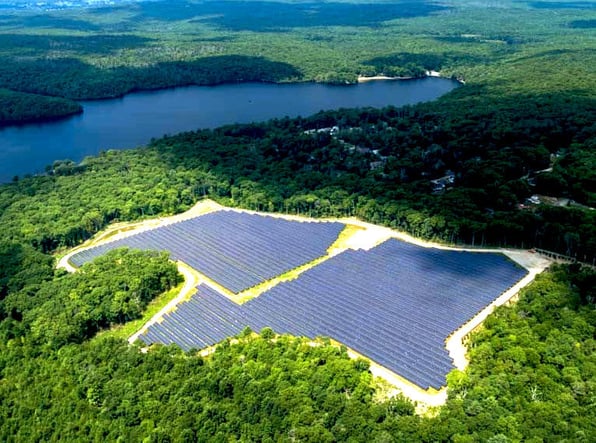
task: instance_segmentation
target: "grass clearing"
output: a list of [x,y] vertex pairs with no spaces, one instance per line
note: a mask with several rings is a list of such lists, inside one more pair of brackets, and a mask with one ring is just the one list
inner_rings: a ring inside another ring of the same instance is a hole
[[302,273],[320,264],[330,258],[330,254],[325,256],[320,257],[299,267],[293,269],[279,276],[259,284],[237,294],[229,295],[229,290],[225,293],[231,300],[238,304],[243,304],[272,288],[278,284],[296,279]]
[[349,248],[350,240],[355,234],[364,230],[363,227],[347,224],[333,244],[327,250],[327,255],[318,258],[267,281],[261,283],[237,294],[231,294],[228,290],[221,292],[226,295],[233,301],[239,304],[243,304],[265,292],[280,283],[290,281],[297,278],[304,272],[317,266],[331,257]]
[[184,282],[164,293],[163,293],[150,302],[143,314],[143,317],[128,322],[122,325],[117,325],[108,330],[102,331],[96,335],[95,339],[104,338],[117,338],[126,340],[133,334],[140,329],[171,301],[177,296],[178,296],[184,285]]

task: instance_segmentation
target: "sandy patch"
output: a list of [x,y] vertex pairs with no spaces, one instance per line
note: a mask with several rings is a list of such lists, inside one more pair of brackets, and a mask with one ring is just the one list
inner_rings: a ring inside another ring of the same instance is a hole
[[390,80],[408,80],[414,78],[412,77],[396,77],[381,75],[377,75],[375,76],[358,76],[357,81],[359,82],[357,83],[362,83],[371,81]]

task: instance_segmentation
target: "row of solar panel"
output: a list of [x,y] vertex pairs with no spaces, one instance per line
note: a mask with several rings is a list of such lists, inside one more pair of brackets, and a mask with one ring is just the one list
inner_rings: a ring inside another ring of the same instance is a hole
[[[524,275],[524,271],[500,254],[463,253],[420,248],[394,240],[390,240],[369,251],[347,251],[302,274],[298,279],[279,285],[240,307],[209,288],[201,286],[197,295],[178,309],[176,320],[183,323],[184,327],[170,328],[171,338],[183,347],[203,347],[202,343],[214,344],[221,335],[212,336],[214,331],[240,332],[246,324],[256,331],[270,325],[276,332],[313,337],[321,335],[332,337],[421,386],[438,388],[445,383],[445,376],[453,366],[445,348],[445,339]],[[189,345],[187,330],[197,338]],[[143,340],[153,342],[149,333]],[[169,317],[159,327],[168,326]]]
[[[384,358],[388,353],[392,355],[398,354],[404,358],[398,368],[400,374],[422,385],[441,386],[444,382],[444,374],[451,369],[450,361],[445,354],[441,360],[437,359],[420,358],[419,346],[414,343],[399,343],[395,345],[378,338],[374,340],[353,331],[334,320],[328,317],[327,313],[321,316],[326,320],[312,318],[316,321],[297,323],[287,309],[280,310],[272,305],[267,309],[239,314],[237,305],[217,294],[212,294],[209,303],[186,302],[178,311],[168,315],[166,321],[151,328],[144,338],[147,342],[176,343],[185,349],[200,348],[214,344],[228,336],[238,334],[246,324],[257,331],[268,325],[278,332],[310,337],[324,335],[331,336],[382,364],[395,370],[395,361]],[[227,322],[231,318],[236,318],[234,324]]]
[[[192,226],[185,226],[183,232],[176,232],[171,225],[166,228],[158,229],[140,234],[120,241],[93,249],[84,251],[74,257],[73,260],[77,265],[87,260],[123,243],[136,247],[148,248],[153,245],[158,249],[171,249],[176,256],[178,251],[188,251],[189,245],[205,245],[205,251],[212,255],[219,249],[227,253],[217,258],[229,265],[233,265],[238,262],[230,252],[237,254],[255,254],[255,244],[259,239],[252,234],[248,238],[252,244],[246,244],[246,238],[243,242],[237,242],[225,231],[220,238],[209,239],[207,234],[198,239],[193,235]],[[255,256],[249,267],[260,269],[263,272],[270,272],[272,260],[265,260],[260,256]],[[301,237],[293,249],[295,255],[299,253],[306,254],[311,254],[312,245],[306,245]],[[277,252],[276,261],[280,255],[287,258],[287,252],[284,248],[285,244],[277,244],[273,252]],[[333,226],[331,241],[335,239],[338,233],[337,226]],[[326,250],[330,243],[326,241],[323,245],[322,253]],[[232,244],[230,248],[226,249],[226,245]],[[271,231],[267,231],[267,235],[271,236]],[[214,248],[215,243],[220,248]],[[207,244],[206,240],[214,244]],[[286,241],[291,237],[285,237]],[[319,234],[325,231],[321,230]],[[342,225],[339,225],[340,230]]]
[[168,250],[173,259],[183,261],[233,292],[239,292],[284,273],[326,254],[327,249],[336,239],[344,227],[342,223],[319,222],[296,222],[272,217],[229,211],[220,211],[171,224],[79,252],[71,258],[73,264],[79,266],[112,249],[123,246],[145,249]]
[[[330,295],[324,299],[310,298],[313,293],[307,285],[300,285],[293,289],[309,294],[305,297],[298,296],[291,299],[279,297],[275,293],[265,294],[270,297],[256,299],[252,307],[257,313],[266,305],[270,313],[283,312],[285,317],[278,327],[285,332],[295,333],[297,324],[307,328],[309,336],[325,335],[332,337],[400,374],[408,373],[414,359],[417,370],[416,376],[411,375],[407,378],[423,386],[441,386],[444,381],[444,375],[453,367],[443,344],[445,337],[439,335],[431,329],[425,329],[418,334],[414,333],[418,328],[412,328],[412,320],[389,315],[382,315],[379,311],[364,307],[362,302],[352,298],[352,294],[345,292],[328,292],[324,289],[318,289],[316,293],[324,293]],[[281,286],[279,290],[283,295],[284,290]],[[376,350],[375,357],[370,353]],[[438,374],[435,368],[441,368]]]

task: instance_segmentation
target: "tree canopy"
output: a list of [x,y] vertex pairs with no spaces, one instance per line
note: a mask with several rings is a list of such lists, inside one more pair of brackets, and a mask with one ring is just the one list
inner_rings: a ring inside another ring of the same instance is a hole
[[219,345],[212,354],[185,353],[174,346],[156,346],[147,352],[103,332],[141,316],[150,300],[179,283],[176,268],[164,254],[126,250],[113,251],[71,275],[55,269],[53,253],[79,244],[113,222],[182,212],[204,197],[244,208],[322,216],[354,216],[445,243],[546,248],[593,264],[596,255],[595,116],[594,12],[587,2],[401,2],[361,4],[351,2],[182,2],[140,2],[103,8],[15,11],[0,16],[0,126],[80,112],[73,99],[115,97],[131,91],[183,85],[246,81],[298,81],[355,82],[359,75],[419,76],[433,69],[467,84],[433,103],[403,108],[340,110],[308,117],[190,132],[160,139],[143,149],[106,152],[80,162],[62,161],[50,166],[45,176],[18,178],[0,188],[0,441],[228,441],[525,442],[596,441],[595,276],[593,268],[578,264],[552,269],[523,291],[517,303],[497,310],[469,340],[469,368],[449,374],[447,404],[425,416],[415,415],[415,404],[400,396],[387,400],[382,386],[372,380],[367,361],[349,359],[346,350],[327,341],[281,336],[267,328],[259,335],[248,331]]

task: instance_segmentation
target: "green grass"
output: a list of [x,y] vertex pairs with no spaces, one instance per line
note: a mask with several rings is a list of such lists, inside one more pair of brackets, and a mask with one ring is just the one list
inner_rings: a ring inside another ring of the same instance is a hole
[[150,303],[144,313],[142,318],[137,319],[101,332],[96,335],[95,340],[106,338],[114,338],[126,340],[137,331],[141,329],[143,325],[147,322],[177,296],[178,296],[184,284],[184,282],[179,285],[160,295]]

